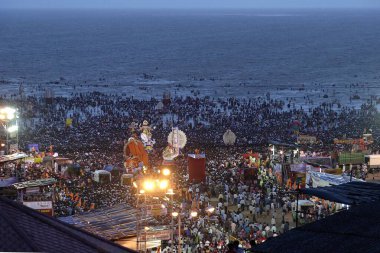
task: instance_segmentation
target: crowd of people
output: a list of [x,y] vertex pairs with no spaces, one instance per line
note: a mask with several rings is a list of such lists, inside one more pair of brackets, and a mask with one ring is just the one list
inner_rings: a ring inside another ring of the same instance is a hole
[[[13,104],[19,108],[20,116],[19,147],[25,147],[31,143],[38,143],[41,151],[52,149],[59,154],[69,158],[80,166],[78,172],[68,177],[42,166],[29,165],[25,170],[25,179],[35,179],[45,177],[55,177],[58,181],[54,188],[56,198],[54,207],[56,216],[65,216],[103,207],[108,207],[121,203],[135,204],[134,188],[120,185],[120,173],[114,174],[113,181],[105,185],[94,182],[91,173],[108,165],[123,170],[123,146],[130,134],[128,129],[132,121],[141,124],[145,119],[151,124],[153,137],[156,142],[152,152],[149,157],[152,167],[159,166],[162,161],[162,151],[167,145],[167,136],[174,125],[187,134],[187,144],[182,153],[176,160],[176,170],[174,174],[177,195],[174,201],[181,203],[183,215],[188,216],[191,209],[195,207],[200,210],[197,219],[184,219],[182,244],[184,252],[220,252],[224,250],[228,252],[238,252],[242,248],[247,248],[288,231],[292,226],[290,211],[294,198],[280,182],[273,171],[273,163],[264,157],[268,154],[268,143],[272,140],[295,143],[297,131],[317,137],[318,142],[308,148],[316,152],[330,153],[339,149],[343,150],[350,147],[334,145],[333,138],[361,138],[364,129],[369,129],[375,127],[378,114],[375,104],[367,102],[358,111],[345,106],[323,103],[307,110],[293,108],[289,98],[284,100],[275,100],[268,98],[249,98],[238,100],[233,98],[187,97],[175,97],[162,108],[156,107],[160,101],[154,98],[144,101],[131,97],[94,92],[74,94],[70,97],[56,97],[51,101],[37,96],[2,98],[2,103]],[[188,181],[186,153],[193,153],[196,148],[207,156],[207,175],[205,183],[197,183]],[[248,177],[244,171],[251,167],[241,154],[253,149],[263,155],[263,161]],[[238,136],[234,146],[224,146],[222,135],[229,128]],[[371,145],[374,151],[379,150],[378,141]],[[166,217],[162,217],[162,223],[168,222],[170,214]],[[320,207],[319,214],[324,212],[329,208]],[[179,238],[175,237],[173,244],[179,245]],[[294,121],[299,122],[296,131],[293,126]],[[208,213],[210,205],[215,209]],[[170,251],[172,247],[168,247],[162,251]]]

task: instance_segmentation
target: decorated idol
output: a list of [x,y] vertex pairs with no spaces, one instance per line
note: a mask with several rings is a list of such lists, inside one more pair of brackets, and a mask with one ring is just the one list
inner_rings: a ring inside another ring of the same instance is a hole
[[140,128],[141,133],[140,136],[141,139],[144,145],[145,149],[149,152],[153,150],[153,145],[155,144],[155,140],[152,139],[152,129],[149,125],[149,124],[147,120],[145,120],[144,119],[143,124]]

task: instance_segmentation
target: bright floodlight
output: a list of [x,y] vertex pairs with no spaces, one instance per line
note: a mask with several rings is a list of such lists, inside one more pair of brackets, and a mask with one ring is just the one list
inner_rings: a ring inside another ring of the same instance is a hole
[[162,170],[162,174],[165,176],[169,176],[171,173],[172,172],[168,169],[166,168]]
[[138,192],[140,192],[140,194],[144,194],[146,192],[142,189]]
[[18,126],[16,125],[12,125],[14,126],[10,126],[7,130],[10,134],[11,133],[18,131]]
[[14,119],[15,115],[13,114],[7,114],[7,119],[10,120]]
[[144,190],[149,191],[153,191],[155,187],[155,185],[154,181],[148,180],[144,182],[143,185]]
[[173,212],[172,215],[174,217],[176,217],[180,214],[177,212]]
[[16,111],[16,109],[8,107],[7,107],[0,109],[0,113],[5,114],[14,114]]
[[0,119],[5,120],[5,119],[10,120],[14,119],[15,117],[16,109],[8,107],[4,107],[6,108],[1,108],[0,111]]
[[167,188],[169,184],[167,180],[163,180],[159,182],[159,188],[162,189],[166,189]]
[[196,217],[198,213],[195,211],[191,211],[190,215],[192,216],[190,217]]

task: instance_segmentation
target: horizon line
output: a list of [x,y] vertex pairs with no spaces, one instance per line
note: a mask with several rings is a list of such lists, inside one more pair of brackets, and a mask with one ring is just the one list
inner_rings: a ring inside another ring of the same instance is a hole
[[0,7],[0,10],[87,10],[85,9],[92,10],[240,10],[238,11],[247,10],[380,10],[380,6],[368,7],[370,6],[356,7],[334,7],[330,6],[322,7],[324,6],[315,7],[311,6],[307,7],[304,6],[300,7],[239,7],[188,7],[190,8],[184,7],[124,7],[126,6],[120,7],[105,7],[107,6],[99,7],[92,7],[88,6],[84,7],[85,6],[79,7],[47,7],[19,7]]

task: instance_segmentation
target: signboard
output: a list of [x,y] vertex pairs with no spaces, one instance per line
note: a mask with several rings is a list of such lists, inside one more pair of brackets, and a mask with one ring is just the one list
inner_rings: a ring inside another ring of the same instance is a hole
[[317,142],[317,138],[314,136],[304,135],[300,135],[297,139],[297,143],[300,144],[313,144]]
[[364,153],[341,153],[339,156],[339,164],[364,164],[365,162]]
[[45,214],[51,216],[53,216],[53,212],[52,201],[34,201],[32,202],[23,202],[24,205],[37,211]]
[[343,144],[350,145],[357,144],[359,145],[364,144],[364,140],[362,139],[334,139],[334,144]]
[[162,240],[170,240],[171,230],[161,230],[159,231],[143,231],[141,235],[140,236],[140,240],[145,241]]
[[153,204],[151,205],[147,205],[147,214],[150,215],[155,216],[166,215],[167,213],[167,208],[165,207],[163,208],[162,204]]

